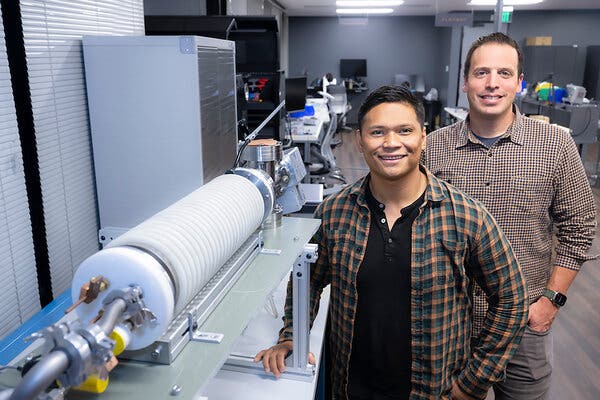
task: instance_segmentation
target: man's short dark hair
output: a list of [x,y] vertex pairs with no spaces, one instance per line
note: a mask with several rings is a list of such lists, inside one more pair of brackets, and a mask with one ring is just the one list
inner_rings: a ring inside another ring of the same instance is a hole
[[491,34],[479,37],[471,46],[466,56],[463,74],[466,80],[468,78],[471,62],[472,55],[475,50],[483,45],[491,43],[507,45],[512,47],[516,50],[518,57],[518,73],[519,77],[523,73],[524,57],[522,52],[517,42],[510,37],[500,32],[496,32]]
[[402,103],[411,107],[415,112],[416,116],[421,128],[424,126],[425,111],[422,103],[409,89],[404,86],[382,86],[370,93],[361,106],[358,112],[358,123],[359,131],[362,127],[362,123],[365,116],[371,109],[380,104],[385,103]]

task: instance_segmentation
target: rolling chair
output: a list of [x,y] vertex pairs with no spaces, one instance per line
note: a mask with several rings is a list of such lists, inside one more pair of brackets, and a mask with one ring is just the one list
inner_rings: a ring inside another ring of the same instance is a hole
[[346,180],[341,171],[337,166],[336,163],[331,146],[331,142],[334,135],[337,130],[337,119],[336,114],[330,107],[329,111],[330,121],[326,132],[320,145],[315,145],[311,147],[311,156],[321,161],[322,165],[320,169],[314,171],[310,171],[310,177],[311,181],[316,181],[323,180],[328,176],[340,181],[345,184]]
[[342,142],[340,136],[335,136],[339,130],[351,130],[345,125],[346,115],[351,108],[347,99],[346,87],[342,85],[329,85],[327,88],[327,92],[318,92],[323,98],[327,99],[327,103],[330,110],[334,112],[332,115],[337,121],[336,131],[330,145],[334,147]]
[[338,130],[345,130],[349,129],[345,124],[347,112],[352,108],[348,101],[346,87],[343,85],[329,85],[327,92],[333,96],[329,103],[330,107],[333,109],[337,116],[338,124]]
[[330,109],[332,109],[336,115],[340,115],[344,116],[346,114],[347,110],[348,101],[347,100],[346,88],[342,85],[328,85],[327,88],[327,93],[333,96],[333,99],[330,99],[329,103]]

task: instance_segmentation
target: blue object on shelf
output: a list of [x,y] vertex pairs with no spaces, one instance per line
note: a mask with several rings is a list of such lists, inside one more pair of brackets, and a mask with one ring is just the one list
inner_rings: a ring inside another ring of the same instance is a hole
[[314,107],[311,105],[305,105],[305,107],[303,111],[298,111],[289,113],[290,118],[300,118],[309,116],[313,116],[315,113]]
[[566,94],[566,90],[561,87],[555,87],[552,94],[549,95],[549,101],[554,101],[554,103],[561,103],[563,98]]

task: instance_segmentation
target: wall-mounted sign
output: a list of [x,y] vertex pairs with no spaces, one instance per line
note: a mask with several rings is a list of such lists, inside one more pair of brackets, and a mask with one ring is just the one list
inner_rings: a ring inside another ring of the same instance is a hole
[[472,26],[473,22],[473,14],[470,12],[459,12],[455,13],[451,13],[435,14],[435,27],[447,27]]

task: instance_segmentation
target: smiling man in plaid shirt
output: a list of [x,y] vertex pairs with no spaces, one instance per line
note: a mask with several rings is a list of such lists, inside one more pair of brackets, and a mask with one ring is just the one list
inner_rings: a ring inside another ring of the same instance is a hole
[[[527,305],[525,283],[509,243],[490,215],[481,204],[432,175],[419,162],[426,140],[423,105],[406,89],[399,87],[382,87],[370,94],[359,110],[359,129],[356,133],[357,145],[371,170],[367,176],[321,204],[315,214],[323,222],[314,239],[319,244],[319,256],[311,271],[311,321],[316,316],[322,288],[331,284],[329,354],[331,361],[332,391],[336,399],[482,399],[491,385],[504,378],[504,369],[520,338],[527,316]],[[288,287],[284,324],[278,344],[259,353],[255,360],[262,360],[266,371],[278,376],[285,369],[284,358],[292,350],[292,326],[291,291]],[[477,347],[471,347],[471,309],[470,288],[475,281],[483,288],[489,300],[489,307]]]

